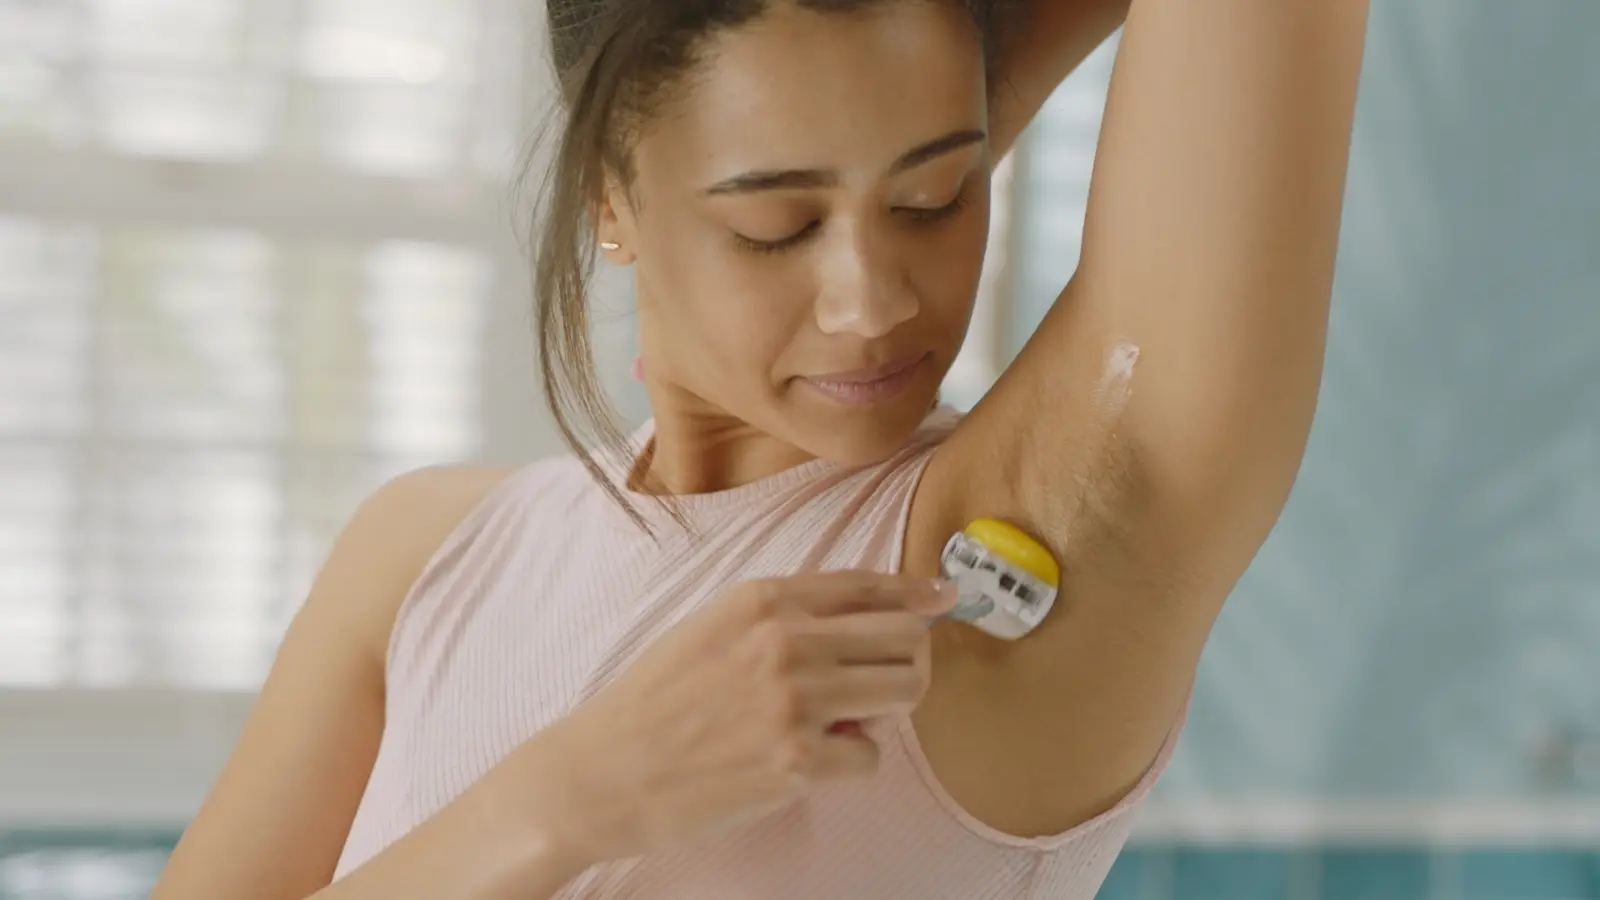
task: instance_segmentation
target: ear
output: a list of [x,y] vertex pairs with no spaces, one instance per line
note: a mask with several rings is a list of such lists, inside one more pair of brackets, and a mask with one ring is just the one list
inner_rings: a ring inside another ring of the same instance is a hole
[[603,257],[610,263],[621,266],[631,265],[636,260],[637,238],[636,218],[625,187],[609,173],[593,209],[592,220],[595,224],[597,241],[601,244]]

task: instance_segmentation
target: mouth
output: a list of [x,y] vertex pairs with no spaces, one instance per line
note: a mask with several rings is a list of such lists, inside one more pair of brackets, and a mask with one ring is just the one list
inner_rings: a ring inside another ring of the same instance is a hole
[[848,406],[870,406],[893,399],[904,393],[912,384],[927,362],[929,354],[925,354],[873,369],[806,377],[801,379],[815,391],[832,400]]

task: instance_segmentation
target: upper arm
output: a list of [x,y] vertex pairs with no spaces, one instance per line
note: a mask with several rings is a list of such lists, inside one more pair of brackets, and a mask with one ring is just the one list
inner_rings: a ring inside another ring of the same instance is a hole
[[989,135],[992,158],[999,160],[1012,148],[1019,136],[1061,82],[1120,26],[1128,10],[1129,0],[1027,0],[1019,30],[1002,50],[991,102]]
[[1188,567],[1238,573],[1281,509],[1303,453],[1319,388],[1366,8],[1365,2],[1323,4],[1238,0],[1198,5],[1175,0],[1135,0],[1119,50],[1090,192],[1080,268],[1022,352],[945,448],[951,464],[989,457],[1002,463],[997,477],[957,502],[980,506],[1006,496],[1072,561],[1074,540],[1142,529],[1141,544],[1159,543],[1159,556]]
[[1062,792],[1092,812],[1136,779],[1170,729],[1217,611],[1275,523],[1300,466],[1318,391],[1366,4],[1245,0],[1133,0],[1115,68],[1091,189],[1080,268],[1017,359],[936,453],[918,495],[920,541],[933,544],[978,515],[1010,519],[1042,539],[1062,562],[1061,600],[1037,631],[1011,645],[983,641],[999,689],[1028,697],[1029,733],[1074,770]]
[[399,606],[426,563],[447,536],[504,473],[472,469],[428,469],[403,476],[384,486],[364,503],[341,534],[288,632],[229,761],[174,852],[154,895],[157,900],[227,897],[231,900],[298,900],[329,884],[369,776],[383,729],[383,669],[388,635]]
[[1298,470],[1318,393],[1366,5],[1234,0],[1198,5],[1177,0],[1134,0],[1118,53],[1090,194],[1080,269],[1016,360],[939,451],[929,472],[930,486],[953,515],[1009,513],[1026,521],[1061,555],[1071,578],[1092,567],[1161,565],[1221,581],[1238,574],[1276,517]]

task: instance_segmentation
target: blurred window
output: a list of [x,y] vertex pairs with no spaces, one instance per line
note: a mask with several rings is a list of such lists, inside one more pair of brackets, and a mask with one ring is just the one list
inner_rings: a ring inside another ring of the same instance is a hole
[[0,686],[154,685],[207,689],[255,686],[335,533],[360,497],[385,478],[419,464],[469,457],[481,449],[486,303],[511,263],[507,178],[521,138],[519,19],[512,3],[470,0],[0,0]]

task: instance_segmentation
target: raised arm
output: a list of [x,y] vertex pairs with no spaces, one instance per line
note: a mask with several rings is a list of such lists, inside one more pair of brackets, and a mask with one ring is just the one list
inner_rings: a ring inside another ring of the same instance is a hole
[[1130,0],[1025,0],[998,62],[990,112],[989,135],[991,153],[996,161],[1005,155],[1060,83],[1124,22]]
[[1080,269],[1015,362],[935,456],[918,496],[908,550],[928,568],[942,538],[981,514],[1012,519],[1045,540],[1063,562],[1062,602],[1037,632],[1013,644],[990,646],[982,677],[1027,702],[1014,707],[1046,757],[1069,769],[1055,795],[1082,815],[1102,807],[1139,776],[1170,729],[1217,611],[1275,522],[1299,468],[1318,392],[1368,0],[1132,0],[1115,68],[1092,185]]

